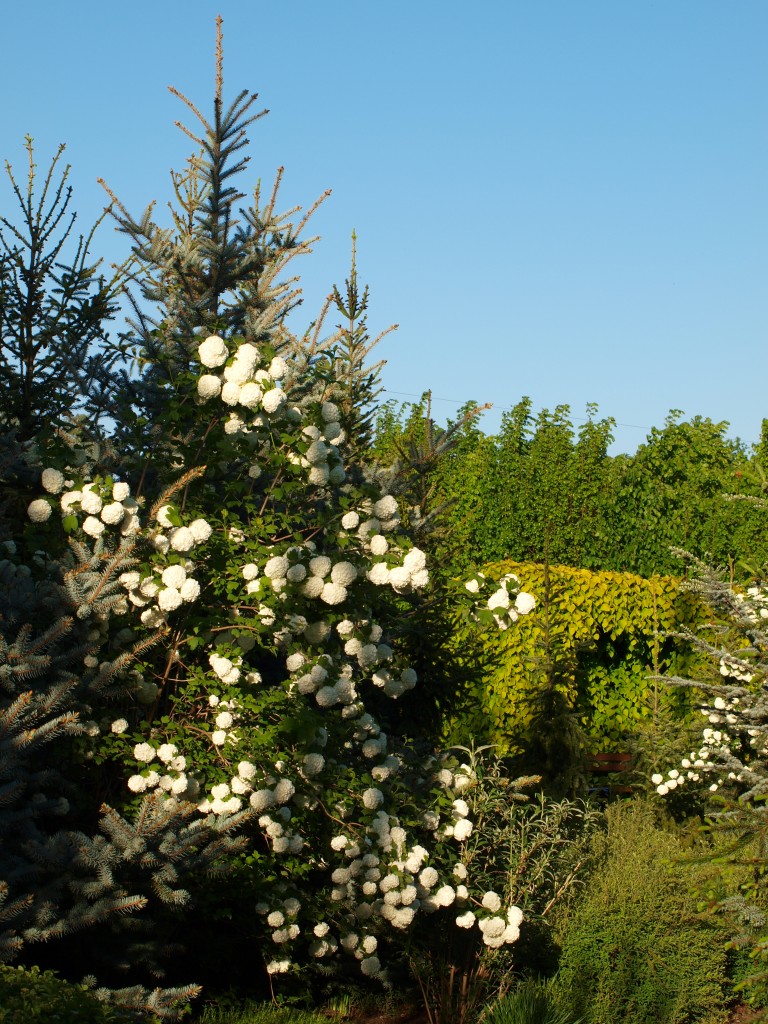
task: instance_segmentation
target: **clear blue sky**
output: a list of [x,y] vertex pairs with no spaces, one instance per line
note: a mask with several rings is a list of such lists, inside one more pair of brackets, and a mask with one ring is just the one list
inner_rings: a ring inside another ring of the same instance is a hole
[[[134,213],[169,195],[169,167],[181,168],[190,146],[172,122],[184,112],[166,88],[175,84],[207,112],[212,104],[214,15],[224,15],[226,94],[253,88],[272,113],[252,130],[250,183],[285,165],[283,205],[307,204],[329,186],[334,193],[313,221],[321,241],[302,267],[308,321],[334,282],[342,282],[348,268],[350,233],[359,233],[359,271],[372,288],[371,326],[401,325],[382,345],[388,396],[405,400],[431,387],[441,421],[468,399],[495,404],[482,425],[490,433],[498,427],[501,411],[528,394],[537,409],[568,403],[577,422],[589,401],[618,421],[614,451],[632,451],[672,408],[731,422],[731,433],[756,442],[764,414],[768,323],[768,4],[763,0],[509,0],[505,2],[300,0],[276,5],[250,0],[65,4],[30,0],[5,6],[0,151],[23,174],[23,135],[34,135],[41,167],[60,141],[67,142],[77,205],[84,224],[104,205],[96,180],[101,175]],[[125,254],[112,227],[102,228],[97,246],[113,260]],[[10,210],[9,188],[1,184],[0,211]]]

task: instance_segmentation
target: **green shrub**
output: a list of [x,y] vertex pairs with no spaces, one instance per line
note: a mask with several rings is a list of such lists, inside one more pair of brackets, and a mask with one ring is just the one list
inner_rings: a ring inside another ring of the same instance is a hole
[[698,912],[696,892],[704,890],[711,866],[678,862],[691,850],[681,833],[662,830],[649,803],[637,801],[610,806],[607,813],[607,832],[601,837],[598,864],[581,900],[559,930],[562,952],[557,984],[561,992],[569,994],[571,1005],[591,1024],[691,1024],[717,1024],[726,1020],[730,988],[728,977],[727,930],[722,920]]
[[581,1018],[577,1019],[564,1007],[549,983],[541,981],[529,981],[522,984],[496,1002],[481,1018],[482,1024],[581,1024]]
[[54,1021],[59,1024],[136,1024],[137,1019],[149,1023],[153,1018],[140,1017],[105,1004],[91,991],[81,985],[72,984],[63,980],[50,971],[41,972],[36,966],[31,968],[0,966],[0,1024],[49,1024]]

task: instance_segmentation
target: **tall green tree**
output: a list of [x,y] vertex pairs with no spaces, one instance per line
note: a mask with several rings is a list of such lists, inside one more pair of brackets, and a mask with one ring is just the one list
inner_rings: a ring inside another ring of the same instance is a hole
[[129,358],[124,342],[111,340],[107,327],[117,311],[117,281],[98,276],[99,261],[92,261],[91,252],[96,225],[85,235],[74,236],[76,216],[71,207],[72,189],[68,182],[69,166],[62,166],[64,147],[59,148],[42,179],[35,162],[32,140],[27,137],[27,181],[19,184],[8,162],[5,169],[19,211],[0,216],[0,430],[11,431],[24,442],[62,426],[72,429],[76,422],[93,436],[103,435],[115,394],[115,373]]

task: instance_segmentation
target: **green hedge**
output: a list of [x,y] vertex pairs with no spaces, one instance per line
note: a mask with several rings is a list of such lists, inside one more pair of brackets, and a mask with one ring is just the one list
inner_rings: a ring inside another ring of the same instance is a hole
[[135,1024],[140,1019],[149,1023],[153,1018],[139,1017],[103,1003],[86,987],[66,982],[50,971],[41,972],[37,967],[28,968],[0,965],[0,1024],[82,1024]]
[[705,888],[710,866],[680,861],[692,852],[681,835],[659,827],[650,803],[634,801],[612,805],[607,811],[607,833],[599,840],[598,865],[588,881],[583,897],[560,928],[561,956],[557,987],[569,995],[573,1008],[592,1024],[725,1024],[732,995],[731,960],[725,946],[729,933],[722,920],[698,911],[696,889]]
[[521,588],[536,597],[537,607],[506,632],[488,631],[479,639],[472,621],[456,621],[454,643],[458,658],[465,648],[479,645],[486,668],[448,712],[444,737],[450,742],[465,743],[468,736],[496,745],[501,754],[520,754],[526,750],[542,696],[556,690],[566,711],[578,718],[592,750],[626,750],[627,739],[657,726],[660,713],[684,722],[691,714],[691,693],[658,686],[650,677],[658,673],[689,675],[700,666],[691,648],[664,635],[685,627],[694,628],[705,613],[698,597],[681,591],[679,578],[655,576],[647,579],[629,573],[597,572],[564,566],[504,561],[484,567],[489,577],[496,579],[511,572],[519,578]]

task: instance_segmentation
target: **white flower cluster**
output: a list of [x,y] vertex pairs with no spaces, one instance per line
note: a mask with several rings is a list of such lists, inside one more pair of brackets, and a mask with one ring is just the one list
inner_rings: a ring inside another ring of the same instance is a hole
[[[496,584],[487,578],[484,573],[478,572],[465,582],[465,589],[476,596],[473,609],[473,618],[478,619],[478,612],[490,612],[498,629],[504,631],[522,615],[529,614],[536,606],[535,598],[531,594],[519,590],[519,578],[513,574],[506,574]],[[493,587],[497,588],[490,593]]]
[[[61,495],[59,503],[62,516],[75,516],[82,531],[96,540],[110,527],[116,528],[123,538],[138,533],[141,528],[137,513],[138,503],[131,497],[129,484],[123,482],[103,481],[98,478],[75,489],[73,480],[65,480],[63,473],[53,468],[48,468],[42,471],[42,487],[52,495]],[[32,501],[27,510],[29,517],[33,522],[42,523],[50,518],[53,508],[51,500],[40,498]],[[64,490],[66,486],[74,489]]]
[[[382,966],[376,957],[377,939],[373,933],[384,923],[401,932],[409,928],[418,912],[434,913],[444,908],[454,908],[456,926],[463,929],[479,928],[484,945],[494,948],[517,941],[523,913],[516,905],[502,910],[502,899],[495,892],[484,892],[481,897],[472,899],[468,885],[469,871],[461,860],[454,864],[449,878],[441,877],[440,871],[428,863],[431,854],[420,844],[409,845],[407,831],[383,808],[387,798],[379,788],[369,787],[362,795],[362,805],[371,815],[362,842],[355,829],[334,835],[330,843],[331,850],[343,855],[345,863],[333,869],[331,897],[345,910],[343,917],[347,924],[335,938],[327,922],[316,925],[312,954],[317,957],[329,955],[339,946],[358,957],[363,972],[378,977]],[[456,795],[458,788],[467,789],[475,783],[474,773],[468,765],[461,765],[454,773],[444,768],[437,772],[433,780],[454,794],[450,834],[461,843],[471,833],[470,808],[464,799]],[[430,826],[439,830],[439,816],[435,814]]]
[[[276,356],[267,364],[259,349],[249,342],[240,343],[231,359],[228,344],[221,338],[215,335],[204,340],[198,347],[198,355],[203,366],[211,371],[223,367],[220,373],[204,373],[197,382],[198,401],[205,402],[217,397],[232,410],[224,429],[229,434],[255,435],[257,441],[260,432],[273,420],[283,417],[292,422],[305,418],[302,409],[288,407],[286,392],[276,384],[287,375],[288,365],[282,357]],[[308,423],[302,428],[297,449],[288,453],[289,461],[307,471],[308,482],[314,486],[337,485],[344,481],[346,474],[337,445],[345,439],[339,420],[339,410],[333,402],[323,402],[320,408],[320,425]],[[261,466],[254,460],[247,474],[255,480],[261,473]]]
[[[367,498],[360,502],[358,509],[346,512],[341,519],[341,526],[344,531],[356,534],[359,539],[365,543],[374,554],[385,554],[387,549],[386,539],[380,535],[393,532],[400,523],[400,514],[396,499],[391,495],[386,494],[375,500]],[[375,550],[377,545],[381,550]]]
[[346,474],[338,446],[346,437],[339,421],[339,410],[333,402],[323,402],[321,408],[321,425],[306,424],[302,429],[303,443],[308,445],[304,454],[295,453],[290,456],[290,461],[308,471],[309,483],[316,486],[324,486],[329,483],[337,485],[344,481]]
[[388,584],[397,593],[404,593],[411,589],[416,590],[426,587],[429,582],[429,572],[426,566],[426,557],[423,551],[415,547],[408,549],[400,563],[395,556],[400,553],[400,549],[389,544],[382,535],[374,535],[371,539],[371,553],[384,548],[382,559],[374,562],[366,574],[369,581],[379,586]]
[[750,617],[753,622],[757,622],[761,619],[768,619],[768,587],[762,586],[753,586],[747,589],[747,595],[750,612]]
[[281,357],[274,357],[266,369],[262,365],[263,359],[257,347],[249,343],[240,343],[233,359],[229,361],[229,350],[225,340],[215,335],[207,338],[198,346],[198,355],[203,366],[210,369],[224,368],[220,375],[208,373],[199,377],[197,389],[199,400],[204,402],[219,396],[226,406],[237,407],[250,411],[261,410],[270,416],[282,407],[286,399],[285,392],[276,387],[276,382],[282,379],[287,371],[287,365]]
[[146,741],[135,745],[133,752],[135,760],[148,766],[157,759],[162,767],[158,770],[149,768],[130,777],[127,784],[130,791],[137,794],[153,790],[158,790],[166,793],[170,799],[183,800],[195,800],[199,792],[199,784],[195,778],[187,772],[187,759],[179,753],[177,745],[166,743],[161,745],[156,749]]
[[[651,781],[659,795],[664,796],[688,782],[699,783],[705,775],[710,777],[717,776],[709,786],[709,790],[714,793],[724,784],[726,778],[730,781],[745,780],[750,772],[724,771],[724,766],[731,758],[732,754],[728,729],[738,723],[741,699],[736,693],[728,696],[716,696],[711,703],[700,710],[711,724],[724,724],[726,730],[715,729],[708,727],[703,730],[701,746],[697,751],[692,751],[681,762],[682,772],[677,769],[670,769],[665,776],[659,773],[652,774]],[[768,754],[764,729],[747,728],[746,732],[751,748],[762,755]]]

